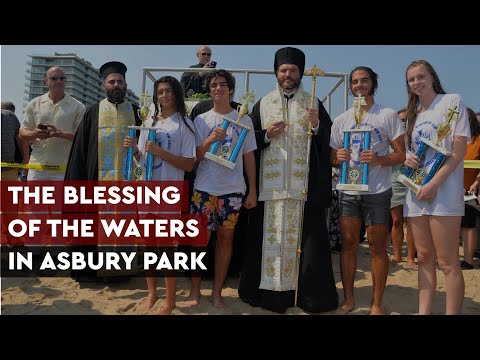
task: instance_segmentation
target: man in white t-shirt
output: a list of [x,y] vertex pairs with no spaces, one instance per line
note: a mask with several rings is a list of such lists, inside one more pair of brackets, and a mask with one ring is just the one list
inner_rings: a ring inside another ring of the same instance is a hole
[[[197,157],[199,164],[194,185],[190,212],[196,214],[206,214],[208,221],[208,240],[213,230],[217,230],[217,243],[215,255],[215,269],[211,300],[215,307],[224,307],[224,302],[221,293],[231,258],[234,232],[242,204],[248,209],[255,207],[257,199],[256,186],[256,171],[254,153],[257,147],[251,119],[247,114],[238,120],[239,113],[230,106],[230,95],[234,90],[234,77],[226,70],[216,70],[209,73],[206,78],[207,89],[214,102],[213,109],[197,117],[194,122],[196,135]],[[235,146],[243,128],[232,124],[225,131],[221,127],[224,121],[224,116],[241,123],[250,129],[240,150],[233,170],[206,158],[205,155],[216,141],[220,141],[220,148],[224,154],[230,154]],[[199,305],[201,279],[199,276],[193,276],[190,294],[186,300],[192,305]],[[246,186],[244,175],[244,167],[249,190],[245,198]]]
[[[389,222],[390,211],[392,166],[403,162],[405,158],[404,130],[396,112],[392,109],[386,108],[374,102],[374,94],[378,84],[378,75],[368,67],[360,66],[351,71],[349,78],[350,90],[355,96],[364,98],[366,104],[361,106],[361,112],[355,116],[356,108],[352,108],[337,117],[333,122],[330,141],[332,165],[339,166],[344,162],[349,162],[349,167],[354,167],[364,163],[369,164],[368,177],[369,191],[363,192],[341,190],[339,202],[340,225],[342,236],[341,265],[341,275],[344,292],[344,300],[337,309],[337,314],[346,314],[354,309],[355,305],[354,290],[354,282],[357,265],[356,256],[362,218],[367,226],[367,235],[371,254],[373,290],[373,296],[370,309],[372,315],[383,314],[381,304],[388,274],[389,260],[386,249],[387,229]],[[358,117],[361,121],[359,129],[371,129],[370,133],[371,137],[370,150],[364,150],[358,145],[363,143],[353,136],[349,148],[344,148],[343,139],[343,131],[354,129],[357,125]],[[391,154],[389,150],[391,144],[393,150]]]

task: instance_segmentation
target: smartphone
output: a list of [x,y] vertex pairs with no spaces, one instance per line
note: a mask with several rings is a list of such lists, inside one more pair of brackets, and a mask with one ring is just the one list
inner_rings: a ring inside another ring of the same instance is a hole
[[215,61],[211,61],[210,63],[210,67],[213,68],[215,68],[217,64],[217,62]]

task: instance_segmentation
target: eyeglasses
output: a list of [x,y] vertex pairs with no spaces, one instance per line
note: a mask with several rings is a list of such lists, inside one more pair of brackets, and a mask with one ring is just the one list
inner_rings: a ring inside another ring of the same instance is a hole
[[48,78],[52,81],[56,81],[58,80],[62,81],[66,81],[66,77],[63,76],[59,77],[55,76],[51,76]]
[[199,53],[203,56],[211,56],[211,53]]

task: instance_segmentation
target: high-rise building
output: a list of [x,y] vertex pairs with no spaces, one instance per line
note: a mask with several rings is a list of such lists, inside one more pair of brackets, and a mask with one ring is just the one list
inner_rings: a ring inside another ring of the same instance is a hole
[[[86,106],[96,103],[105,98],[105,93],[102,87],[102,79],[98,69],[94,68],[91,63],[79,57],[72,53],[63,54],[55,53],[55,56],[29,55],[32,60],[27,62],[30,67],[27,71],[26,79],[30,82],[25,84],[27,88],[24,93],[28,94],[24,98],[27,102],[35,98],[48,92],[48,88],[44,81],[45,75],[48,69],[53,66],[60,66],[65,72],[67,79],[66,92],[73,97],[81,102]],[[139,98],[136,94],[127,88],[126,98],[131,102],[137,105],[139,104]]]

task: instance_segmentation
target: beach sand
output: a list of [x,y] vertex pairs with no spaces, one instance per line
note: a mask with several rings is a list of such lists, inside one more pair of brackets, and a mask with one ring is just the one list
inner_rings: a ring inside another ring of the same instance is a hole
[[[127,282],[106,285],[102,283],[78,283],[70,278],[59,278],[49,277],[32,278],[1,278],[1,310],[3,315],[27,314],[28,315],[53,314],[74,315],[144,315],[154,314],[164,303],[165,291],[163,278],[158,280],[158,300],[152,309],[146,310],[142,303],[147,294],[145,279],[141,277],[132,278]],[[259,308],[252,307],[239,299],[237,291],[239,279],[228,278],[223,291],[226,306],[220,309],[214,308],[207,299],[211,292],[212,280],[202,281],[202,296],[199,307],[188,307],[182,301],[187,297],[190,286],[189,278],[179,278],[177,284],[177,308],[173,311],[172,315],[205,315],[209,314],[226,315],[275,315],[275,313]],[[405,315],[418,313],[418,289],[417,270],[408,269],[405,262],[390,266],[383,302],[385,313],[391,315]],[[349,314],[358,315],[368,314],[372,291],[369,249],[364,242],[358,249],[358,267],[355,284],[356,308]],[[480,314],[480,277],[479,260],[475,259],[475,270],[463,271],[465,282],[465,295],[463,314]],[[437,268],[437,288],[432,314],[445,314],[445,280],[442,272]],[[343,299],[343,294],[339,266],[339,254],[332,254],[333,265],[336,283],[340,299]],[[291,308],[285,313],[292,315],[303,315],[307,313],[298,308]]]

